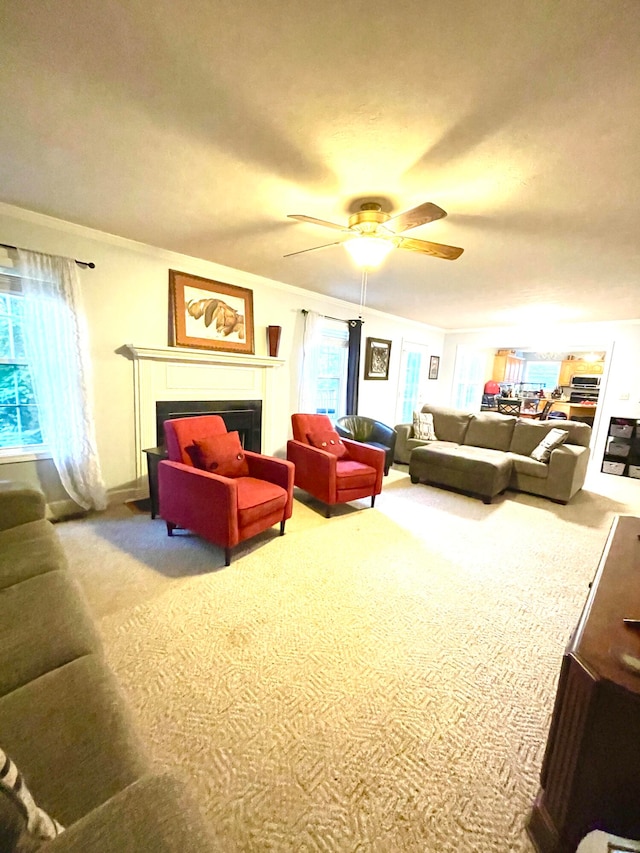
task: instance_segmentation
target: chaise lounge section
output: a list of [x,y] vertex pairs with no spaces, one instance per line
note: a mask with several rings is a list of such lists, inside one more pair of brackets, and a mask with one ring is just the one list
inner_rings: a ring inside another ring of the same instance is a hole
[[[3,765],[0,775],[0,850],[5,851],[49,850],[64,853],[200,853],[221,849],[185,778],[155,773],[136,730],[124,696],[104,657],[100,636],[81,591],[68,569],[67,561],[53,525],[46,519],[44,494],[26,485],[2,481],[0,485],[0,755]],[[37,806],[66,828],[57,836],[53,823],[35,811]],[[26,799],[27,789],[34,801]]]
[[[559,503],[567,503],[584,485],[588,461],[591,429],[587,424],[569,421],[540,422],[487,412],[474,413],[426,404],[421,411],[432,416],[436,438],[429,441],[412,437],[412,425],[400,425],[396,427],[398,438],[396,458],[408,457],[410,477],[413,483],[424,482],[432,485],[443,486],[480,496],[486,504],[496,496],[508,489],[544,496]],[[530,456],[553,429],[561,429],[567,433],[565,442],[551,451],[548,461],[540,461]]]

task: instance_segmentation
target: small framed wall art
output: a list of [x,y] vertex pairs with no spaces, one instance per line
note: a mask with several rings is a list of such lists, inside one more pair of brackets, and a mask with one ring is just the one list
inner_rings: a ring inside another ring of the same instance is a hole
[[430,362],[428,378],[431,380],[435,380],[438,378],[440,357],[438,356],[430,356]]
[[208,279],[169,269],[169,345],[250,354],[254,352],[253,294],[250,289]]
[[367,337],[366,342],[365,365],[364,379],[372,379],[387,380],[389,375],[389,368],[391,345],[392,341],[388,340]]

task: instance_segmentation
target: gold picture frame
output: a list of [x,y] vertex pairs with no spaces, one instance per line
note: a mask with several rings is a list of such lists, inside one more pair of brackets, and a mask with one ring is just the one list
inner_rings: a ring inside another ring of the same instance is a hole
[[169,270],[169,345],[248,354],[254,354],[253,292],[249,289],[174,270]]
[[364,380],[387,380],[389,375],[390,354],[392,342],[389,340],[366,337],[365,367]]

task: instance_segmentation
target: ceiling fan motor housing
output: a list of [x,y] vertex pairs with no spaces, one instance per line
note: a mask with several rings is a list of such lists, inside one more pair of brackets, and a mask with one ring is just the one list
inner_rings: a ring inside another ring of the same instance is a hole
[[361,210],[353,214],[349,217],[348,224],[349,228],[364,234],[376,234],[383,225],[391,218],[390,214],[382,212],[380,204],[375,203],[366,203],[361,205]]

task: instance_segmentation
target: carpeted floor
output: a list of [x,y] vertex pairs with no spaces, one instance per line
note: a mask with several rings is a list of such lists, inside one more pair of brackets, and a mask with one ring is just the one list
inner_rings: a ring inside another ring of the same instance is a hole
[[58,531],[99,622],[109,659],[128,696],[156,765],[190,777],[226,851],[415,851],[437,853],[532,850],[523,826],[536,791],[563,649],[579,616],[614,513],[640,513],[640,487],[623,499],[585,489],[566,508],[532,496],[511,493],[488,506],[476,499],[422,485],[411,485],[405,469],[391,471],[373,511],[365,501],[341,508],[327,521],[320,506],[300,493],[284,538],[271,531],[240,547],[228,569],[219,550],[188,534],[167,539],[164,523],[121,506],[93,518],[59,524]]

